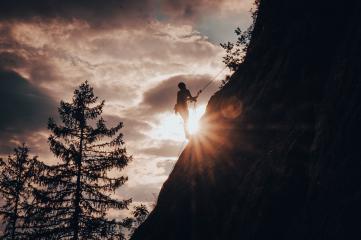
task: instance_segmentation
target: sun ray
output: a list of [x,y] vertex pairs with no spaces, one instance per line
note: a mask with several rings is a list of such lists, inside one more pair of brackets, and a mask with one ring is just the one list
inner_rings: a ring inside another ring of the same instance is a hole
[[197,107],[192,107],[190,108],[189,117],[189,124],[188,126],[190,134],[193,135],[197,134],[200,129],[199,123],[200,121],[200,119],[203,115],[205,111],[206,107],[205,105],[201,105]]

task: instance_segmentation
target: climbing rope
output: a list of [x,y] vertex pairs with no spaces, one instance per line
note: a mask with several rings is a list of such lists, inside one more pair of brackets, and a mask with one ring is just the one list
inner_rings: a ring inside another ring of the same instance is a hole
[[[214,83],[217,78],[227,67],[226,65],[224,68],[220,70],[217,74],[206,83],[204,87],[199,90],[197,94],[197,97],[206,89],[213,83]],[[179,158],[187,141],[188,140],[184,140],[179,150],[177,155],[178,157]],[[196,114],[196,105],[197,101],[194,101],[193,106],[193,113]]]
[[202,92],[213,83],[216,79],[227,67],[226,65],[222,70],[217,73],[214,77],[210,79],[206,85],[200,90]]
[[[206,85],[201,89],[198,91],[197,96],[197,97],[207,88],[214,82],[217,78],[227,67],[226,65],[224,68],[217,73],[214,77],[210,79]],[[196,101],[194,101],[193,108],[194,113],[196,110]]]
[[[197,97],[207,88],[214,82],[217,78],[227,67],[226,65],[224,68],[217,73],[214,77],[210,79],[206,85],[200,90],[198,91],[197,96]],[[196,111],[196,103],[198,102],[194,101],[193,108],[194,114]]]

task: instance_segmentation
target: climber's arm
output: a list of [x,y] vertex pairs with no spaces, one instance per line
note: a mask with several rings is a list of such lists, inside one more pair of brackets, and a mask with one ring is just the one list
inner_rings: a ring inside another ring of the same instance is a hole
[[196,100],[197,102],[197,99],[198,95],[193,97],[190,92],[191,91],[187,90],[187,100],[195,102]]

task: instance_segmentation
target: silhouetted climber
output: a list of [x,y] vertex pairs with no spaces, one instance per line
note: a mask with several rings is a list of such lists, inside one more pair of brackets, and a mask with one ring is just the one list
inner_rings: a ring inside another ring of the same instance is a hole
[[193,97],[190,92],[186,87],[186,85],[183,81],[178,84],[179,89],[180,89],[177,94],[177,102],[174,108],[175,112],[175,113],[179,113],[182,118],[184,122],[184,130],[186,138],[189,138],[190,134],[189,135],[188,123],[189,113],[188,106],[187,102],[189,101],[196,102],[199,95],[202,91],[200,90],[197,94],[197,95]]

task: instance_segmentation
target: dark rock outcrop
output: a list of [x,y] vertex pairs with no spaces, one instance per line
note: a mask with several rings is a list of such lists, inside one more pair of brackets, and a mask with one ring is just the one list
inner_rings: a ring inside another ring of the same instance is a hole
[[260,5],[259,13],[245,62],[233,76],[228,84],[211,98],[203,122],[203,132],[191,140],[179,159],[160,193],[156,207],[149,217],[134,234],[133,240],[165,240],[274,239],[361,239],[361,120],[361,1],[310,1],[263,0]]

